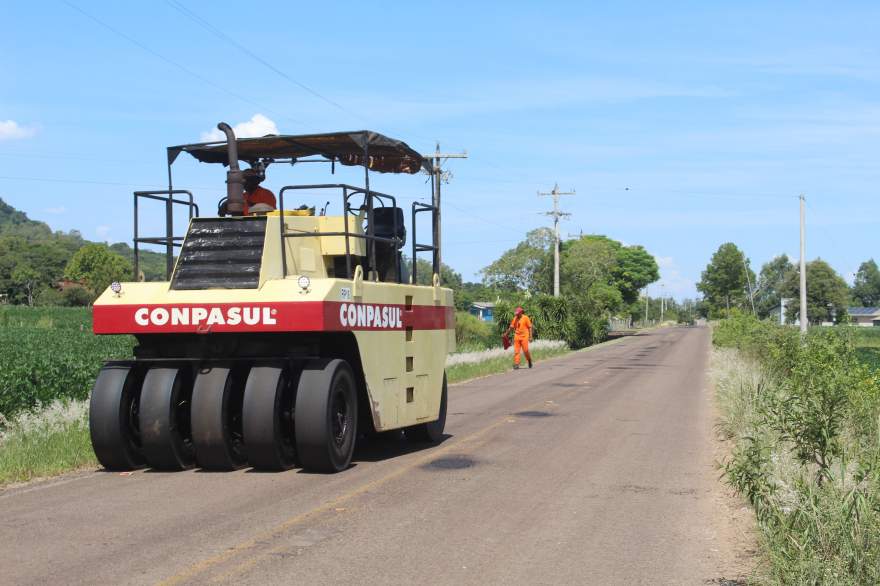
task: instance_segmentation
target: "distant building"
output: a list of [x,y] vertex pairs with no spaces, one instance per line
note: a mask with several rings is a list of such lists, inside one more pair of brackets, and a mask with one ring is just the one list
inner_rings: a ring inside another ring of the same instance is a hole
[[56,287],[61,291],[65,291],[69,289],[82,289],[86,287],[85,283],[82,281],[77,281],[64,278],[56,283]]
[[869,327],[874,326],[880,326],[880,308],[876,307],[852,307],[848,309],[848,313],[854,325]]
[[490,322],[494,321],[494,310],[495,304],[490,302],[473,302],[469,309],[469,313],[484,321]]

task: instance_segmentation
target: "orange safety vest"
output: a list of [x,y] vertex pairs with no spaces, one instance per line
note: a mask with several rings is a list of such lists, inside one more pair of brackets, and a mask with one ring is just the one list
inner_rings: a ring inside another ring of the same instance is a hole
[[249,212],[249,206],[255,205],[260,203],[270,205],[273,209],[276,208],[276,199],[274,195],[271,191],[260,186],[258,186],[251,192],[244,192],[244,200],[245,198],[243,213],[246,216]]
[[530,319],[527,315],[523,314],[516,317],[512,320],[510,327],[514,330],[515,338],[528,338],[530,335],[530,331],[532,324]]

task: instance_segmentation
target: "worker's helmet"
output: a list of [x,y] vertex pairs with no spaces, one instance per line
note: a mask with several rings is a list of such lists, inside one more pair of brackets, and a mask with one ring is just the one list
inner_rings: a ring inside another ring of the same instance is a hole
[[519,306],[515,308],[515,315],[521,315],[525,312],[524,311],[523,307]]

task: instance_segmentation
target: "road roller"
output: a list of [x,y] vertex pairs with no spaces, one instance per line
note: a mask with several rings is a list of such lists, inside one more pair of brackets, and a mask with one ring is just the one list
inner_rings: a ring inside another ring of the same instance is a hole
[[[295,467],[332,474],[349,468],[358,439],[394,430],[409,441],[432,443],[442,441],[447,409],[446,356],[455,346],[453,293],[440,282],[440,237],[439,176],[432,162],[401,141],[370,131],[237,138],[229,124],[218,124],[226,139],[167,148],[168,189],[134,192],[134,275],[131,282],[114,282],[93,304],[93,327],[96,335],[132,335],[137,340],[130,359],[105,362],[98,375],[90,399],[90,435],[96,457],[107,470],[128,470],[145,467],[167,471],[189,469],[232,470],[244,467],[280,471]],[[339,165],[363,168],[363,183],[290,184],[279,189],[276,202],[249,203],[248,182],[297,170],[307,163],[322,163],[334,175]],[[218,168],[218,184],[227,183],[216,214],[202,215],[191,191],[174,187],[172,165],[189,157]],[[396,197],[370,189],[371,173],[428,174],[432,197],[403,208]],[[166,280],[146,282],[138,269],[140,249],[159,246],[166,254]],[[141,235],[141,216],[150,211],[164,217],[164,234]],[[433,274],[418,280],[416,258],[421,253],[431,253]],[[174,223],[185,224],[185,233],[176,236]]]

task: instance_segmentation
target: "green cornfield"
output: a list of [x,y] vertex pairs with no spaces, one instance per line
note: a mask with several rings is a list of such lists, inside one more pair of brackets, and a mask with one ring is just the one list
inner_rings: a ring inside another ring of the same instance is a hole
[[91,309],[85,308],[0,306],[0,414],[9,419],[21,412],[58,400],[87,398],[103,360],[130,357],[135,339],[129,336],[95,336],[92,332]]

